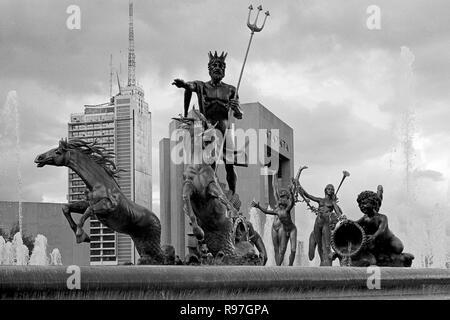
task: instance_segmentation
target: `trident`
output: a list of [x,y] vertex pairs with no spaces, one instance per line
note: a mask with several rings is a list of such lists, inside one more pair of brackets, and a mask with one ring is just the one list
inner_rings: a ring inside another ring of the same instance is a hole
[[263,9],[261,5],[257,7],[258,12],[257,13],[255,20],[253,24],[251,23],[250,22],[251,11],[253,10],[253,6],[251,5],[248,7],[249,11],[248,15],[247,24],[248,27],[251,31],[251,33],[249,41],[244,60],[240,73],[238,83],[236,89],[235,97],[237,96],[241,81],[244,69],[248,55],[252,40],[255,32],[260,32],[264,27],[267,17],[270,15],[268,10],[265,13],[265,17],[263,23],[261,27],[257,27],[257,22],[259,14]]
[[[247,49],[245,55],[242,67],[240,73],[234,96],[234,100],[237,97],[244,69],[247,59],[253,36],[255,32],[260,32],[264,27],[267,17],[270,15],[268,10],[265,13],[265,17],[263,23],[261,27],[257,27],[257,21],[260,13],[263,9],[260,4],[257,8],[258,11],[254,23],[250,23],[251,10],[252,11],[254,6],[250,5],[248,8],[249,10],[247,22],[248,27],[251,31],[251,33]],[[231,122],[231,126],[228,132],[228,139],[234,142],[235,140],[234,131],[235,133],[235,124]],[[228,118],[232,119],[231,115],[232,111],[230,107]]]

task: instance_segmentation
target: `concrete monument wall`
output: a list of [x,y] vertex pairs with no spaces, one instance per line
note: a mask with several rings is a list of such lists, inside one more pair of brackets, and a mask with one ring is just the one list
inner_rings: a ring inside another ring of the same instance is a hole
[[[64,265],[73,265],[88,266],[90,262],[89,256],[90,252],[88,243],[76,244],[75,240],[75,236],[61,210],[63,204],[57,203],[22,202],[23,223],[23,234],[35,237],[39,234],[45,235],[48,241],[48,255],[54,248],[58,248],[62,257],[62,261]],[[12,202],[0,201],[0,227],[8,232],[18,220],[19,202]]]
[[[172,244],[180,257],[184,257],[186,253],[187,235],[191,230],[186,216],[183,211],[182,192],[182,177],[184,169],[184,164],[174,164],[171,160],[171,153],[178,141],[171,141],[169,137],[160,140],[160,188],[161,199],[160,216],[162,227],[162,244]],[[279,129],[279,138],[271,143],[279,146],[279,153],[272,151],[272,157],[280,158],[279,184],[280,188],[287,187],[290,178],[294,176],[293,150],[293,129],[276,116],[260,103],[241,104],[244,115],[243,120],[236,120],[235,126],[236,130],[241,129],[245,131],[249,129],[267,129],[267,133],[274,129]],[[251,201],[255,199],[260,201],[264,206],[269,203],[273,206],[271,177],[260,173],[267,158],[265,159],[258,159],[257,163],[250,164],[246,167],[235,167],[238,178],[236,191],[242,201],[241,212],[248,217]],[[219,164],[217,172],[221,182],[226,182],[224,166]],[[169,126],[169,136],[178,128],[177,121],[172,121]],[[277,136],[273,133],[269,138]],[[291,216],[295,217],[295,210]],[[258,156],[260,151],[258,147]]]

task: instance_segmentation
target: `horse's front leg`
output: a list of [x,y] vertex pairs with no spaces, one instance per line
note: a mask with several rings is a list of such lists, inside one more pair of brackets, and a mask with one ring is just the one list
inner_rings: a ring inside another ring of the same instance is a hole
[[83,214],[89,206],[89,205],[88,201],[79,201],[74,203],[66,204],[63,206],[62,211],[64,215],[69,223],[70,227],[73,231],[75,234],[77,229],[77,225],[73,219],[71,215],[71,213],[76,213]]
[[78,223],[76,231],[76,239],[77,243],[88,242],[90,242],[90,238],[87,234],[83,229],[84,224],[87,219],[91,216],[92,216],[93,212],[92,208],[89,206],[85,211]]
[[183,186],[183,193],[184,208],[183,208],[185,213],[190,219],[191,224],[193,229],[193,232],[197,239],[201,241],[204,239],[204,232],[200,226],[198,225],[197,218],[194,213],[192,208],[191,201],[191,197],[194,192],[194,188],[193,184],[189,182],[185,182]]

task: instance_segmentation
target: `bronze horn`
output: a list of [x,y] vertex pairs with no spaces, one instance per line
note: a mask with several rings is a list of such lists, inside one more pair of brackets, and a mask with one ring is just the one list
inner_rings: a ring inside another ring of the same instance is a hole
[[347,177],[351,175],[350,174],[349,172],[344,170],[343,172],[343,176],[337,189],[335,193],[336,197],[337,195],[337,194],[342,184],[346,177],[347,179]]
[[350,258],[358,254],[365,244],[366,242],[366,235],[364,230],[357,222],[346,219],[343,219],[338,222],[336,226],[333,230],[331,236],[331,245],[335,252],[341,257],[346,258]]

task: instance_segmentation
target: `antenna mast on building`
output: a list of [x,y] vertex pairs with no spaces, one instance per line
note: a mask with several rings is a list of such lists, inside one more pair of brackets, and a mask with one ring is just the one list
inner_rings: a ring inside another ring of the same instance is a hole
[[109,88],[109,96],[112,97],[112,91],[113,75],[114,77],[113,70],[113,57],[111,53],[110,55],[110,63],[109,68],[110,66],[110,71]]
[[135,62],[134,41],[134,37],[133,16],[133,3],[131,0],[129,3],[129,38],[128,59],[128,86],[136,86],[135,71]]
[[122,88],[120,83],[119,74],[116,72],[118,87],[119,91],[119,95],[123,94],[122,93]]

